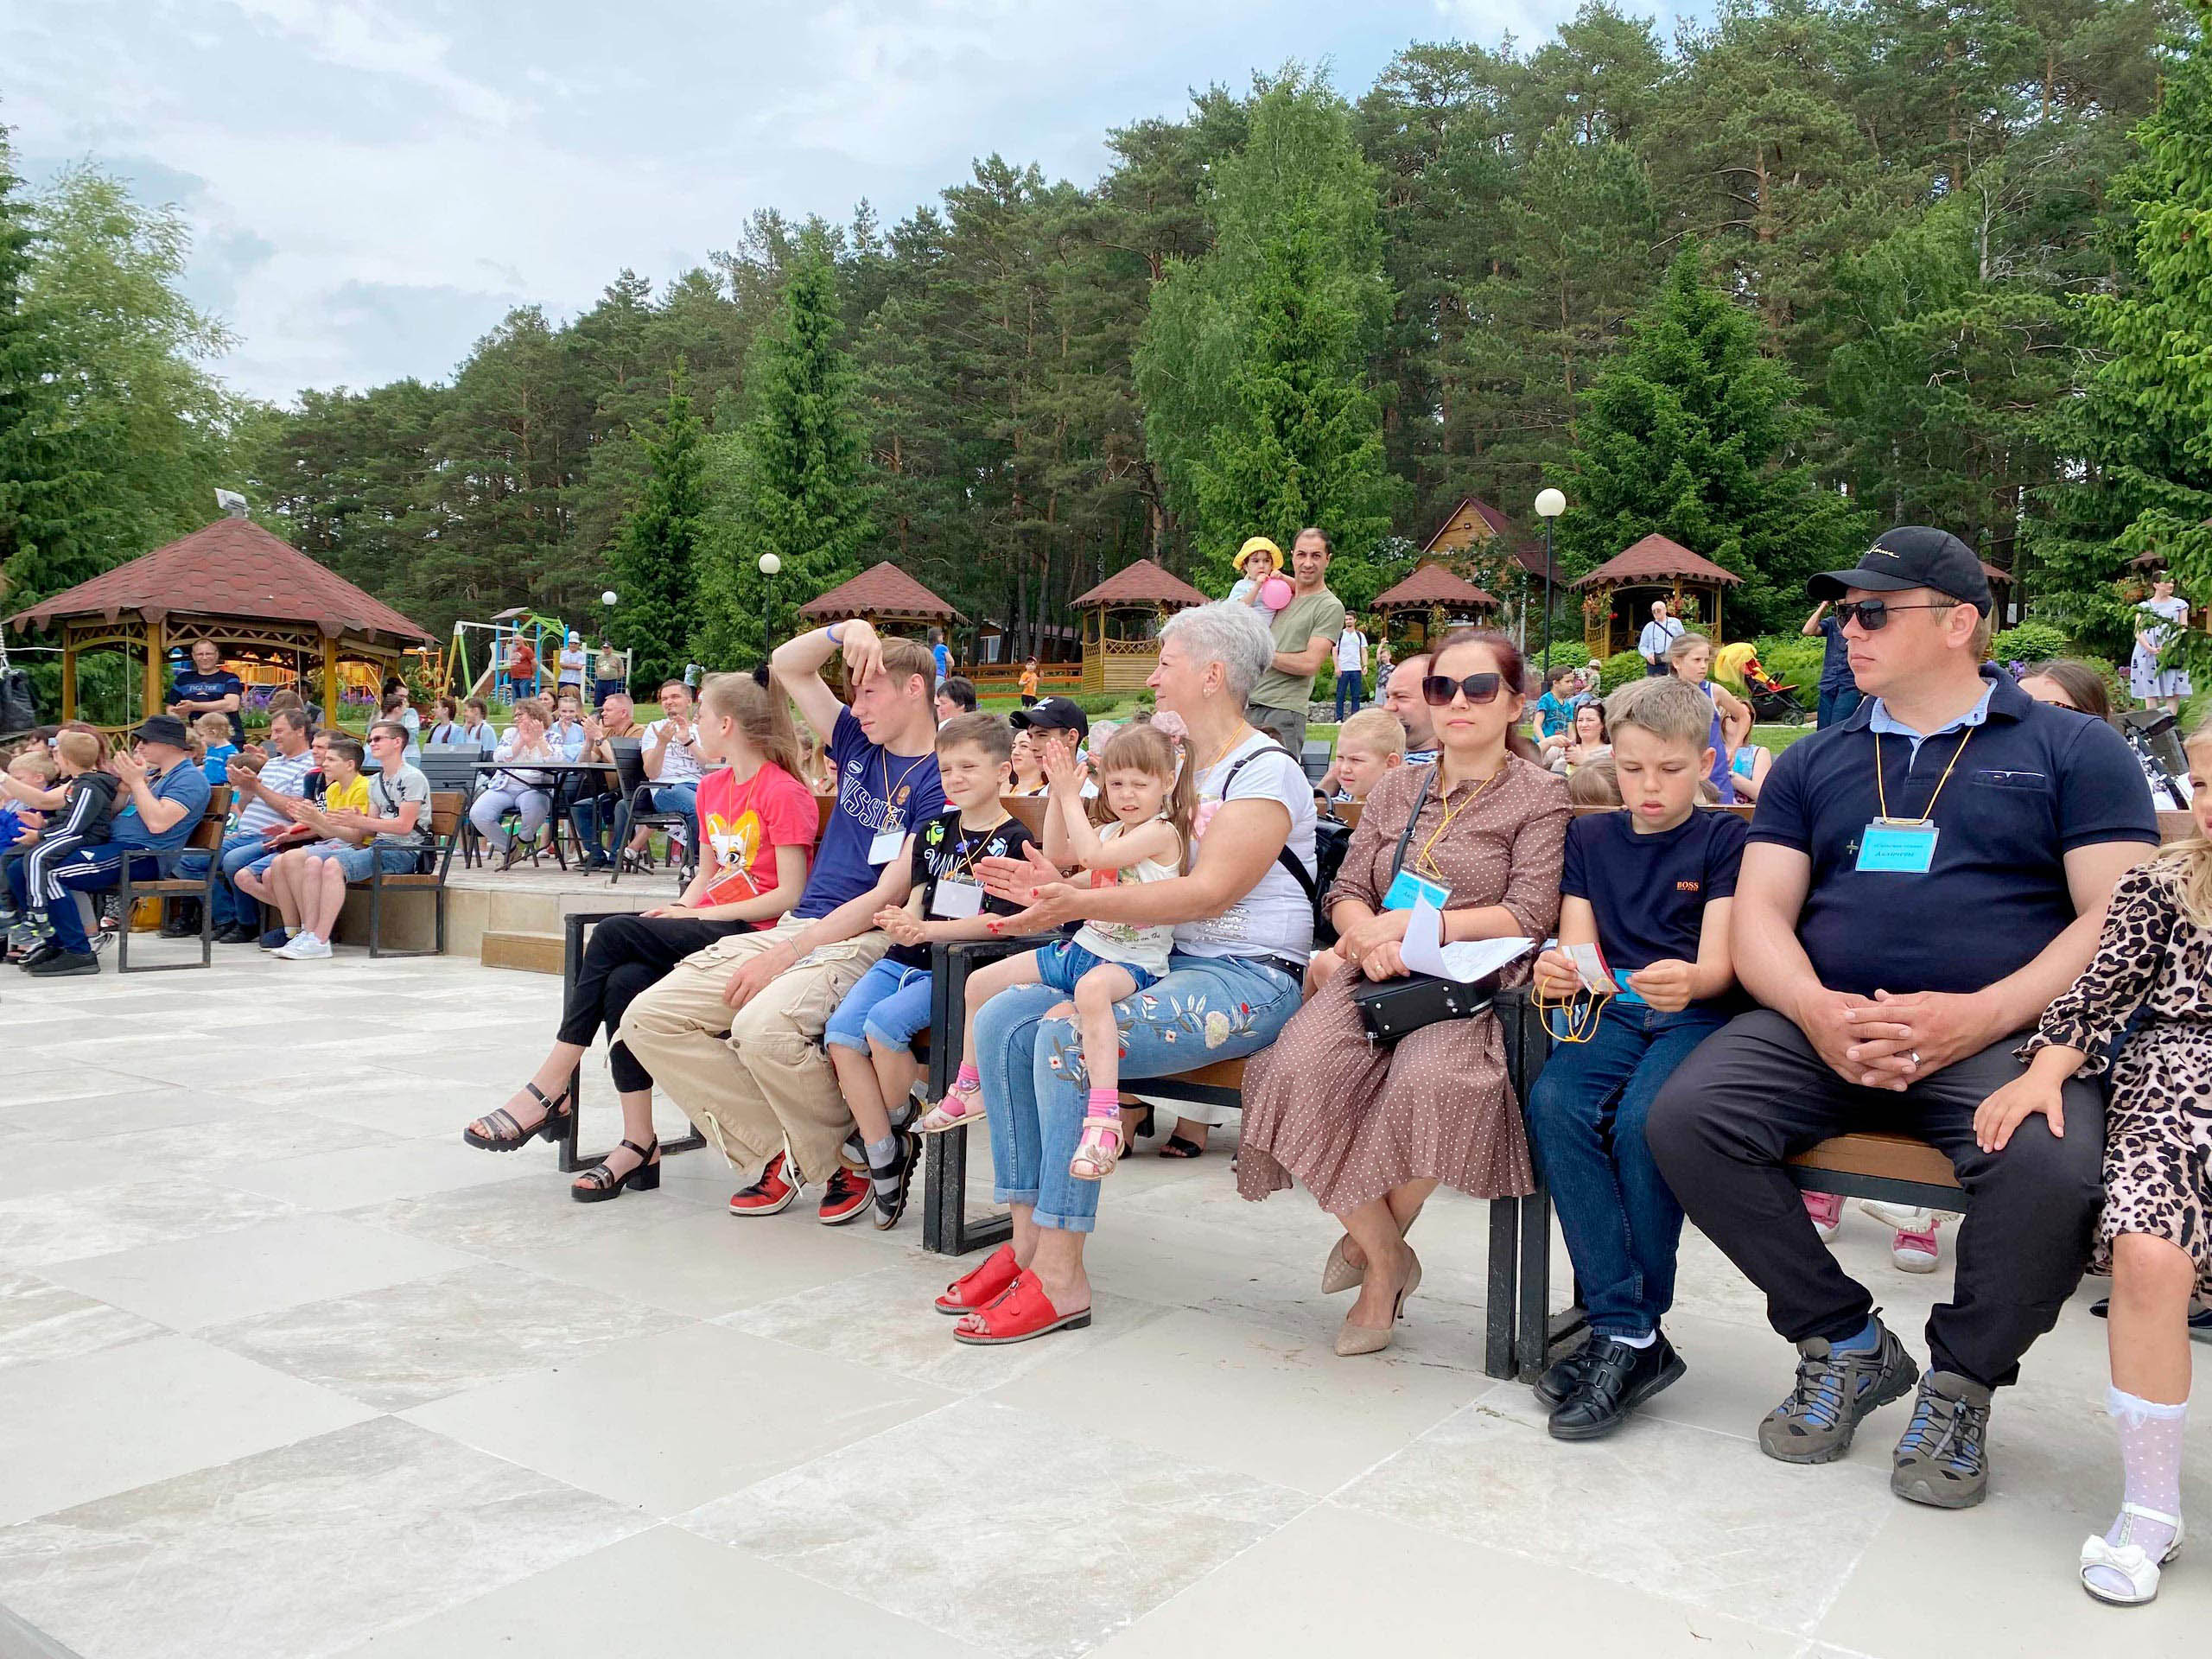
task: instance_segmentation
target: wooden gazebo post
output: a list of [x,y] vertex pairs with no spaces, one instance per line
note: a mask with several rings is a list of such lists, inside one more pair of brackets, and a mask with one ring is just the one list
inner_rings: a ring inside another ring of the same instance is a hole
[[335,636],[326,633],[321,637],[324,723],[334,728],[338,715],[340,688],[339,641]]
[[144,620],[145,658],[143,677],[143,699],[139,719],[143,719],[164,708],[162,668],[166,660],[167,646],[165,620],[160,613],[148,613]]

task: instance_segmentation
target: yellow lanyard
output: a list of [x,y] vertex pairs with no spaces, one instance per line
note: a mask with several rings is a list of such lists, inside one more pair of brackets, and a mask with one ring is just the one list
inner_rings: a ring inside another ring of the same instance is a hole
[[[890,754],[887,748],[880,752],[887,820],[893,813],[894,787],[903,788],[914,770],[925,761],[934,759],[935,751],[913,760],[900,775],[896,786],[891,782],[889,763]],[[904,807],[897,810],[895,824],[887,822],[885,829],[903,828],[907,817]]]
[[[1415,869],[1425,869],[1440,880],[1442,874],[1431,858],[1431,851],[1459,813],[1473,804],[1487,789],[1502,779],[1510,764],[1510,755],[1505,765],[1502,765],[1497,772],[1484,780],[1456,807],[1446,807],[1440,823],[1427,841],[1414,861]],[[1440,761],[1437,766],[1440,777]]]
[[1012,815],[1005,815],[987,828],[974,833],[974,841],[968,840],[969,831],[956,826],[955,834],[956,842],[950,859],[958,859],[964,850],[966,857],[957,870],[948,869],[947,873],[957,883],[961,875],[974,877],[976,863],[982,849]]
[[1974,728],[1969,727],[1957,746],[1921,817],[1916,819],[1891,820],[1887,810],[1885,788],[1881,761],[1881,733],[1875,732],[1878,798],[1880,816],[1878,822],[1886,823],[1893,822],[1922,825],[1927,825],[1932,817],[1933,810],[1961,755],[1974,734]]
[[[1551,1002],[1544,996],[1540,982],[1531,986],[1531,1001],[1556,1040],[1570,1043],[1586,1043],[1592,1039],[1600,1024],[1603,1007],[1613,993],[1587,993],[1579,988],[1561,1001]],[[1553,1025],[1548,1014],[1555,1009],[1565,1013],[1565,1029]],[[1586,993],[1588,997],[1586,1015],[1577,1015]]]

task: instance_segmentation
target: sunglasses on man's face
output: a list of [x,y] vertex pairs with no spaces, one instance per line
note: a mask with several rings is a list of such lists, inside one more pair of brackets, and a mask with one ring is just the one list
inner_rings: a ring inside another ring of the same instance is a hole
[[1444,676],[1425,676],[1421,683],[1422,696],[1427,705],[1437,708],[1447,707],[1453,702],[1455,695],[1463,691],[1469,703],[1482,704],[1495,701],[1503,684],[1502,675],[1496,672],[1484,672],[1467,676],[1463,680]]
[[1894,605],[1880,599],[1839,602],[1834,609],[1840,626],[1856,622],[1862,631],[1869,633],[1880,630],[1892,615],[1904,610],[1951,610],[1959,601],[1946,601],[1911,605]]

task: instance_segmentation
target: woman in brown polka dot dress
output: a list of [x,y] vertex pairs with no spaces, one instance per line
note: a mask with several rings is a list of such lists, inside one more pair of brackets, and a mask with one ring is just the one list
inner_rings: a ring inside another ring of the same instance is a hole
[[[1241,1193],[1255,1201],[1300,1179],[1347,1229],[1324,1273],[1325,1291],[1363,1286],[1336,1345],[1340,1354],[1371,1352],[1388,1345],[1398,1305],[1418,1281],[1419,1267],[1402,1235],[1440,1182],[1481,1198],[1530,1192],[1534,1179],[1521,1116],[1506,1077],[1503,1033],[1493,1016],[1439,1022],[1383,1047],[1370,1044],[1350,994],[1359,982],[1404,975],[1400,949],[1410,911],[1382,907],[1401,834],[1420,803],[1403,868],[1448,890],[1443,926],[1446,941],[1514,936],[1543,939],[1556,924],[1563,845],[1570,816],[1562,781],[1508,743],[1522,708],[1521,657],[1503,637],[1467,631],[1447,638],[1422,689],[1436,715],[1440,761],[1395,771],[1371,793],[1328,900],[1344,964],[1248,1068],[1238,1168]],[[1526,976],[1527,958],[1508,977]]]

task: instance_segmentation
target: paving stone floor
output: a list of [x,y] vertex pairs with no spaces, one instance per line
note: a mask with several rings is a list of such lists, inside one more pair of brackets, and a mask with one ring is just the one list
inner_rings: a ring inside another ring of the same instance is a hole
[[[1138,1155],[1113,1178],[1091,1257],[1100,1299],[1090,1331],[999,1351],[960,1350],[927,1301],[954,1270],[920,1250],[918,1212],[892,1234],[817,1226],[809,1205],[764,1221],[725,1214],[731,1177],[709,1153],[673,1160],[661,1191],[585,1209],[570,1203],[548,1146],[501,1157],[462,1147],[458,1130],[525,1076],[556,1020],[558,981],[448,960],[283,964],[233,947],[207,973],[41,982],[0,974],[0,1652],[124,1659],[635,1654],[651,1659],[790,1650],[1065,1659],[1349,1654],[1374,1646],[1529,1653],[1570,1643],[1642,1655],[2196,1655],[2212,1651],[2212,1563],[2185,1554],[2151,1610],[2104,1610],[2075,1587],[2073,1554],[2117,1497],[2101,1338],[2085,1290],[1993,1419],[1994,1496],[1980,1511],[1943,1515],[1892,1501],[1885,1476],[1903,1408],[1878,1415],[1844,1463],[1804,1470],[1764,1460],[1750,1436],[1789,1375],[1753,1293],[1701,1239],[1688,1241],[1675,1332],[1690,1374],[1616,1439],[1573,1448],[1548,1440],[1527,1390],[1481,1374],[1483,1206],[1446,1194],[1414,1233],[1427,1273],[1397,1346],[1382,1357],[1338,1361],[1329,1344],[1345,1304],[1314,1288],[1332,1230],[1301,1195],[1240,1203],[1222,1151],[1185,1165]],[[1948,1281],[1896,1273],[1880,1227],[1853,1212],[1837,1247],[1908,1332]],[[586,1081],[588,1141],[614,1138],[612,1096],[596,1055]],[[2212,1493],[2212,1425],[2197,1425],[2187,1470],[2192,1503]]]

